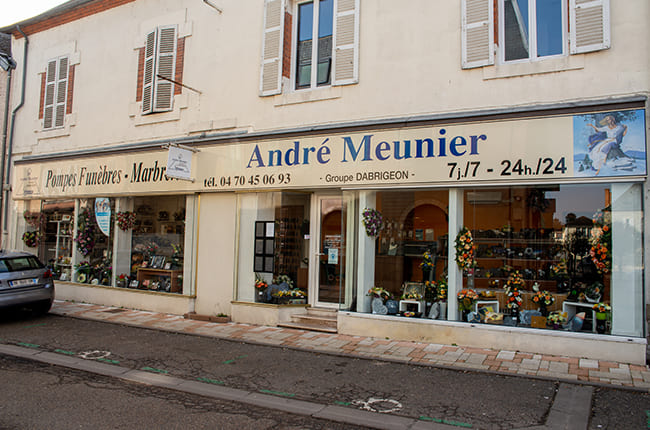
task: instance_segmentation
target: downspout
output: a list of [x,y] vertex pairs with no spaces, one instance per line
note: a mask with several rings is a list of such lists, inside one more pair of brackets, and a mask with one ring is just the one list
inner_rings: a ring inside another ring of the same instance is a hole
[[[4,107],[3,120],[3,127],[1,148],[0,169],[0,178],[4,178],[5,166],[5,159],[7,143],[7,139],[8,119],[11,88],[12,68],[11,66],[7,71],[8,75],[7,74],[6,94]],[[0,210],[4,201],[2,193],[0,193]],[[2,244],[4,241],[0,237],[0,248],[2,248]]]
[[21,96],[19,103],[12,111],[10,132],[6,154],[6,163],[3,163],[4,175],[2,186],[3,196],[2,203],[4,207],[2,223],[2,245],[5,245],[8,234],[7,228],[8,224],[9,198],[11,189],[10,185],[11,169],[11,164],[16,113],[23,106],[25,98],[26,71],[29,41],[27,36],[21,29],[19,25],[16,26],[17,31],[25,38],[24,47]]

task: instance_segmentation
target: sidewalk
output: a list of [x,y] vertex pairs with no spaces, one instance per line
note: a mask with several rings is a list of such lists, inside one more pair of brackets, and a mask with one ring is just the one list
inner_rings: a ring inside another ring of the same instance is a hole
[[353,356],[461,370],[470,370],[564,381],[624,387],[650,392],[650,367],[572,357],[534,354],[511,351],[474,348],[435,344],[380,339],[376,338],[314,332],[294,329],[234,323],[218,323],[187,319],[182,316],[56,300],[50,313],[73,317],[210,337],[348,356]]

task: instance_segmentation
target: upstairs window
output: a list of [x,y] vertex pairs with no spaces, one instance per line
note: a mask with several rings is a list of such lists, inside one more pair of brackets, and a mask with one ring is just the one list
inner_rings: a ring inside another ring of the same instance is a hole
[[359,0],[317,0],[307,1],[285,0],[265,0],[263,36],[260,81],[260,96],[278,95],[287,90],[314,89],[319,87],[358,84],[359,28]]
[[499,0],[499,7],[499,34],[500,38],[499,44],[502,48],[502,57],[504,61],[533,60],[543,57],[565,54],[567,42],[566,24],[567,20],[566,14],[567,10],[565,0]]
[[[333,30],[333,0],[317,0],[317,1],[299,4],[298,9],[296,60],[296,88],[300,89],[326,85],[330,85],[331,81],[332,48]],[[318,40],[315,45],[312,40]]]
[[174,85],[173,81],[175,76],[177,47],[177,26],[163,26],[147,34],[145,43],[144,56],[142,90],[142,114],[168,111],[172,110],[173,106]]
[[461,44],[462,48],[462,67],[467,69],[495,64],[496,52],[502,63],[533,61],[570,54],[576,54],[606,49],[611,46],[610,37],[609,0],[461,0],[462,16]]
[[41,112],[41,119],[43,119],[43,129],[47,129],[60,128],[64,126],[65,116],[68,113],[66,108],[68,100],[68,85],[70,70],[67,56],[63,56],[48,61],[47,68],[42,85]]

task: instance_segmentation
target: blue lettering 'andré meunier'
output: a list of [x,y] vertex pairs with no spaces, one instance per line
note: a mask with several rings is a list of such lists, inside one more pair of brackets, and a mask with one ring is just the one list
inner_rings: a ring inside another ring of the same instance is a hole
[[[373,161],[383,161],[391,159],[400,160],[413,158],[417,159],[449,156],[458,157],[466,155],[479,155],[478,141],[487,141],[487,135],[456,136],[449,139],[445,137],[446,129],[439,129],[439,138],[427,138],[411,140],[373,142],[373,135],[365,135],[357,145],[350,136],[343,136],[343,156],[340,162]],[[301,147],[300,141],[294,141],[293,146],[286,150],[278,149],[268,150],[265,158],[262,154],[259,145],[255,145],[248,163],[247,168],[258,167],[270,167],[308,165],[313,163],[326,164],[331,161],[331,149],[326,145],[330,138],[326,138],[318,147]]]

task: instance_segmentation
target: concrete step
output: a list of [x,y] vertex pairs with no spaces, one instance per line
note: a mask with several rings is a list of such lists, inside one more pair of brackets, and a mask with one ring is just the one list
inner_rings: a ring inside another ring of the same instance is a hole
[[284,327],[333,333],[337,332],[337,309],[317,308],[308,307],[305,313],[291,315],[291,321],[278,324],[279,326]]
[[324,332],[329,333],[338,333],[336,328],[327,327],[322,325],[317,325],[302,323],[286,322],[284,323],[279,323],[278,326],[281,327],[297,329],[303,330]]
[[335,318],[323,317],[306,314],[298,314],[296,315],[292,315],[292,322],[302,324],[327,327],[336,329],[337,325],[337,319]]

